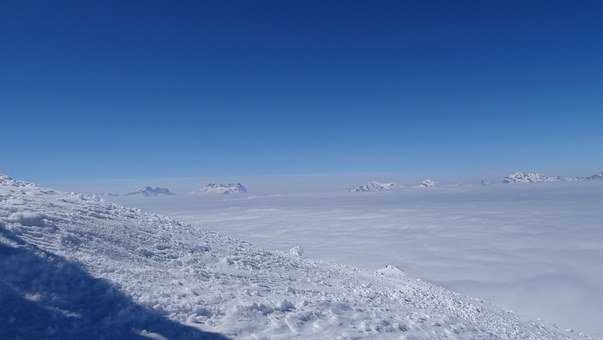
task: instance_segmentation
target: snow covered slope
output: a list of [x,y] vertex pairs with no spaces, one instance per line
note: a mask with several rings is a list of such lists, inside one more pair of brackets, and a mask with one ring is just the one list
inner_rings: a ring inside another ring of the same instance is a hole
[[84,338],[182,339],[195,338],[220,339],[223,335],[236,338],[308,338],[325,339],[348,338],[413,339],[567,339],[562,332],[531,322],[522,322],[513,314],[414,278],[392,266],[373,272],[316,262],[299,256],[302,252],[281,253],[259,249],[247,243],[171,219],[70,193],[63,193],[0,176],[0,324],[0,339],[30,338],[71,339]]
[[175,195],[167,188],[146,186],[146,187],[140,189],[136,191],[128,193],[127,195],[141,195],[147,197],[163,195]]
[[398,183],[388,182],[384,182],[372,181],[364,185],[359,185],[348,190],[351,192],[376,192],[389,191],[394,189],[398,187]]
[[202,188],[200,192],[203,193],[227,194],[236,193],[247,193],[247,188],[240,183],[218,184],[214,183],[209,183]]

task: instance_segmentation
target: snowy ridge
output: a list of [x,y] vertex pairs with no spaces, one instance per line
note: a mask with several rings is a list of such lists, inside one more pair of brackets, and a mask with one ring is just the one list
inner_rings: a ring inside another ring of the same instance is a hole
[[425,188],[431,188],[436,186],[436,182],[430,179],[424,179],[418,186],[418,187]]
[[140,189],[136,191],[127,193],[126,195],[141,195],[147,197],[163,195],[174,195],[173,191],[172,193],[168,188],[146,186],[146,187]]
[[226,194],[237,193],[247,193],[247,188],[240,183],[231,183],[225,184],[209,183],[202,188],[200,192],[203,193]]
[[351,192],[377,192],[390,191],[398,187],[398,184],[393,182],[385,182],[371,181],[365,185],[359,185],[348,190]]
[[507,184],[518,183],[530,183],[551,182],[559,181],[564,180],[558,176],[547,176],[539,173],[531,172],[517,172],[507,176],[503,178],[502,182]]
[[588,180],[603,180],[603,171],[601,172],[585,178]]
[[597,180],[603,180],[603,172],[595,174],[590,176],[584,177],[572,177],[550,176],[544,175],[539,173],[529,172],[517,172],[507,176],[503,178],[502,182],[507,184],[512,183],[530,183],[553,182],[563,181],[568,182],[581,182]]
[[300,249],[289,254],[259,249],[248,243],[168,218],[70,193],[62,193],[4,177],[0,177],[0,283],[0,321],[4,325],[0,331],[0,338],[36,338],[66,339],[107,337],[112,338],[224,338],[211,331],[235,338],[301,338],[332,339],[336,338],[427,339],[569,339],[561,331],[532,322],[521,322],[514,314],[497,309],[480,300],[472,299],[411,277],[391,265],[375,273],[347,267],[321,263],[304,258]]

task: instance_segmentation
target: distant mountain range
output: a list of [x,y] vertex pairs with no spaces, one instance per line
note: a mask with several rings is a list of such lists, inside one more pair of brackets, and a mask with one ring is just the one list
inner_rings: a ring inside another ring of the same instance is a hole
[[[387,182],[371,181],[366,184],[353,187],[347,190],[350,192],[384,192],[402,188],[399,184],[394,182]],[[436,186],[436,182],[430,179],[425,179],[415,186],[415,188],[431,188]]]
[[[573,177],[551,176],[536,172],[524,171],[519,171],[508,175],[499,180],[481,179],[481,185],[490,185],[498,183],[511,184],[527,184],[553,182],[576,182],[603,181],[603,171],[586,177]],[[386,192],[404,188],[432,188],[438,186],[436,182],[430,179],[425,179],[415,186],[402,186],[395,182],[391,182],[371,181],[365,184],[355,186],[347,189],[350,192]],[[224,194],[245,193],[249,192],[243,184],[238,183],[210,183],[204,186],[192,194]],[[138,190],[124,194],[111,192],[99,193],[95,194],[100,198],[104,197],[131,196],[138,196],[150,197],[175,195],[170,189],[162,187],[156,187],[146,186]]]
[[538,173],[532,172],[515,172],[503,178],[502,182],[507,184],[516,183],[529,183],[552,182],[564,180],[558,176],[549,176]]
[[534,183],[551,182],[558,182],[562,181],[569,182],[578,182],[596,180],[603,180],[603,172],[595,174],[591,176],[585,177],[572,177],[550,176],[539,173],[533,172],[516,172],[503,178],[502,183],[509,184],[515,184],[519,183],[526,184]]
[[224,194],[241,193],[247,193],[247,188],[240,183],[233,183],[223,184],[213,183],[209,183],[203,187],[200,191],[202,193]]
[[378,192],[389,191],[394,189],[398,187],[398,184],[393,182],[385,182],[371,181],[364,185],[362,185],[356,186],[348,190],[351,192]]
[[[603,171],[593,175],[585,177],[573,177],[551,176],[536,172],[524,171],[519,171],[508,175],[500,180],[481,179],[481,184],[485,186],[498,183],[511,184],[526,184],[552,182],[578,182],[599,181],[603,181]],[[366,184],[358,185],[348,189],[349,192],[385,192],[403,188],[432,188],[437,186],[436,182],[430,179],[426,179],[414,186],[402,186],[394,182],[387,182],[371,181]]]
[[159,187],[153,187],[147,186],[145,187],[140,189],[136,191],[125,194],[128,196],[137,195],[141,195],[147,197],[165,195],[174,195],[174,193],[169,190],[170,189]]
[[585,178],[588,180],[603,180],[603,171],[601,172]]

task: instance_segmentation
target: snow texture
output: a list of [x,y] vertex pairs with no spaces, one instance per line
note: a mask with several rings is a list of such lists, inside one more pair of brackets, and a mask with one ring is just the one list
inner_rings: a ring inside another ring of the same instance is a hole
[[289,253],[264,250],[242,241],[169,218],[71,193],[57,192],[3,177],[0,181],[0,277],[0,338],[4,339],[161,338],[175,339],[232,337],[245,339],[272,338],[334,339],[338,338],[425,339],[568,339],[563,331],[534,322],[523,322],[513,313],[501,310],[481,300],[469,298],[413,277],[390,265],[375,272],[345,266],[322,263],[303,257],[301,250]]
[[551,182],[538,185],[513,185],[496,183],[486,186],[438,186],[437,190],[411,188],[367,195],[352,193],[300,193],[249,197],[215,197],[195,198],[182,196],[157,200],[119,200],[123,203],[173,216],[190,223],[201,224],[229,233],[258,245],[287,252],[294,246],[303,246],[305,256],[375,270],[389,263],[417,276],[467,295],[486,299],[527,319],[539,319],[548,324],[556,324],[563,328],[579,329],[598,339],[603,338],[603,292],[600,288],[603,284],[603,228],[603,181],[584,181],[580,182]]

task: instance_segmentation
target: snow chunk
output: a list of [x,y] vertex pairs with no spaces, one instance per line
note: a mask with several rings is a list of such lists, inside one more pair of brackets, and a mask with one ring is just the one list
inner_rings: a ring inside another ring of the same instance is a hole
[[405,272],[397,267],[389,264],[383,268],[376,271],[377,274],[384,277],[395,278],[405,278],[406,276]]
[[300,246],[296,246],[289,249],[289,253],[290,255],[299,257],[303,256],[303,248]]
[[169,340],[166,337],[158,333],[152,332],[145,330],[141,330],[137,332],[138,334],[139,335],[146,338],[156,340]]
[[33,212],[21,211],[23,212],[17,212],[13,213],[6,219],[10,222],[18,223],[22,225],[33,226],[43,226],[47,223],[45,221],[46,215],[41,213]]
[[295,305],[291,302],[285,299],[284,299],[277,305],[276,310],[283,312],[286,312],[291,311],[295,309]]

